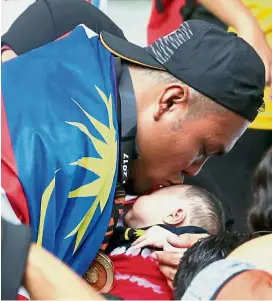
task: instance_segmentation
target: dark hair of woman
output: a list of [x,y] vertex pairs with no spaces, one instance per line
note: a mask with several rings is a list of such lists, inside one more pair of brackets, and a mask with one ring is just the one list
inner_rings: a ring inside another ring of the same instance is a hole
[[272,146],[265,155],[257,167],[254,178],[253,189],[253,204],[249,212],[248,218],[249,226],[253,231],[272,231]]

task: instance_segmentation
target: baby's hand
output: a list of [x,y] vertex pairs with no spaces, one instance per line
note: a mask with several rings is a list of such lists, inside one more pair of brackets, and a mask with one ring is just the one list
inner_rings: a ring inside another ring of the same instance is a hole
[[148,246],[162,249],[165,251],[173,251],[174,247],[173,247],[168,243],[167,238],[171,236],[176,236],[176,235],[165,229],[159,226],[152,226],[152,227],[145,231],[145,233],[134,242],[132,243],[132,247],[133,249],[137,249],[142,248]]

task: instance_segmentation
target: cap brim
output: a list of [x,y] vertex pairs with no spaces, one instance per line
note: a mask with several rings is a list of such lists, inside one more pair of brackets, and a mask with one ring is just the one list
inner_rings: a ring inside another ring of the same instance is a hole
[[102,32],[100,35],[100,39],[105,48],[109,50],[113,54],[121,58],[130,62],[150,68],[161,70],[167,70],[157,61],[143,48],[127,41],[123,39],[112,35],[107,32]]

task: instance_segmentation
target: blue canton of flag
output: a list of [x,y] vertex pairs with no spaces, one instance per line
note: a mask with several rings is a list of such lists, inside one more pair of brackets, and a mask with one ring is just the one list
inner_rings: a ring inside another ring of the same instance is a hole
[[100,43],[98,36],[89,39],[86,34],[84,28],[79,26],[67,37],[30,52],[2,65],[2,89],[9,133],[18,171],[18,178],[22,185],[27,201],[34,241],[41,245],[54,254],[80,274],[84,273],[94,258],[104,237],[111,214],[116,183],[118,159],[118,135],[115,105],[115,79],[113,73],[112,56]]

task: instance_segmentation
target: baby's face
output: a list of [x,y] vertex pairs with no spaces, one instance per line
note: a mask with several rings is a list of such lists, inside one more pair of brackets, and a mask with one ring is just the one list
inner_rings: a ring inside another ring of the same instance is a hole
[[168,192],[167,187],[160,190],[150,195],[140,196],[136,201],[131,207],[128,211],[124,218],[124,224],[129,227],[136,228],[141,228],[153,225],[160,224],[164,224],[164,217],[168,215],[173,209],[176,204],[177,195]]
[[148,226],[153,225],[155,220],[157,221],[158,219],[158,212],[160,208],[158,202],[163,201],[156,198],[154,198],[153,195],[146,195],[138,198],[128,211],[124,218],[124,222],[126,226],[134,228],[139,228]]

